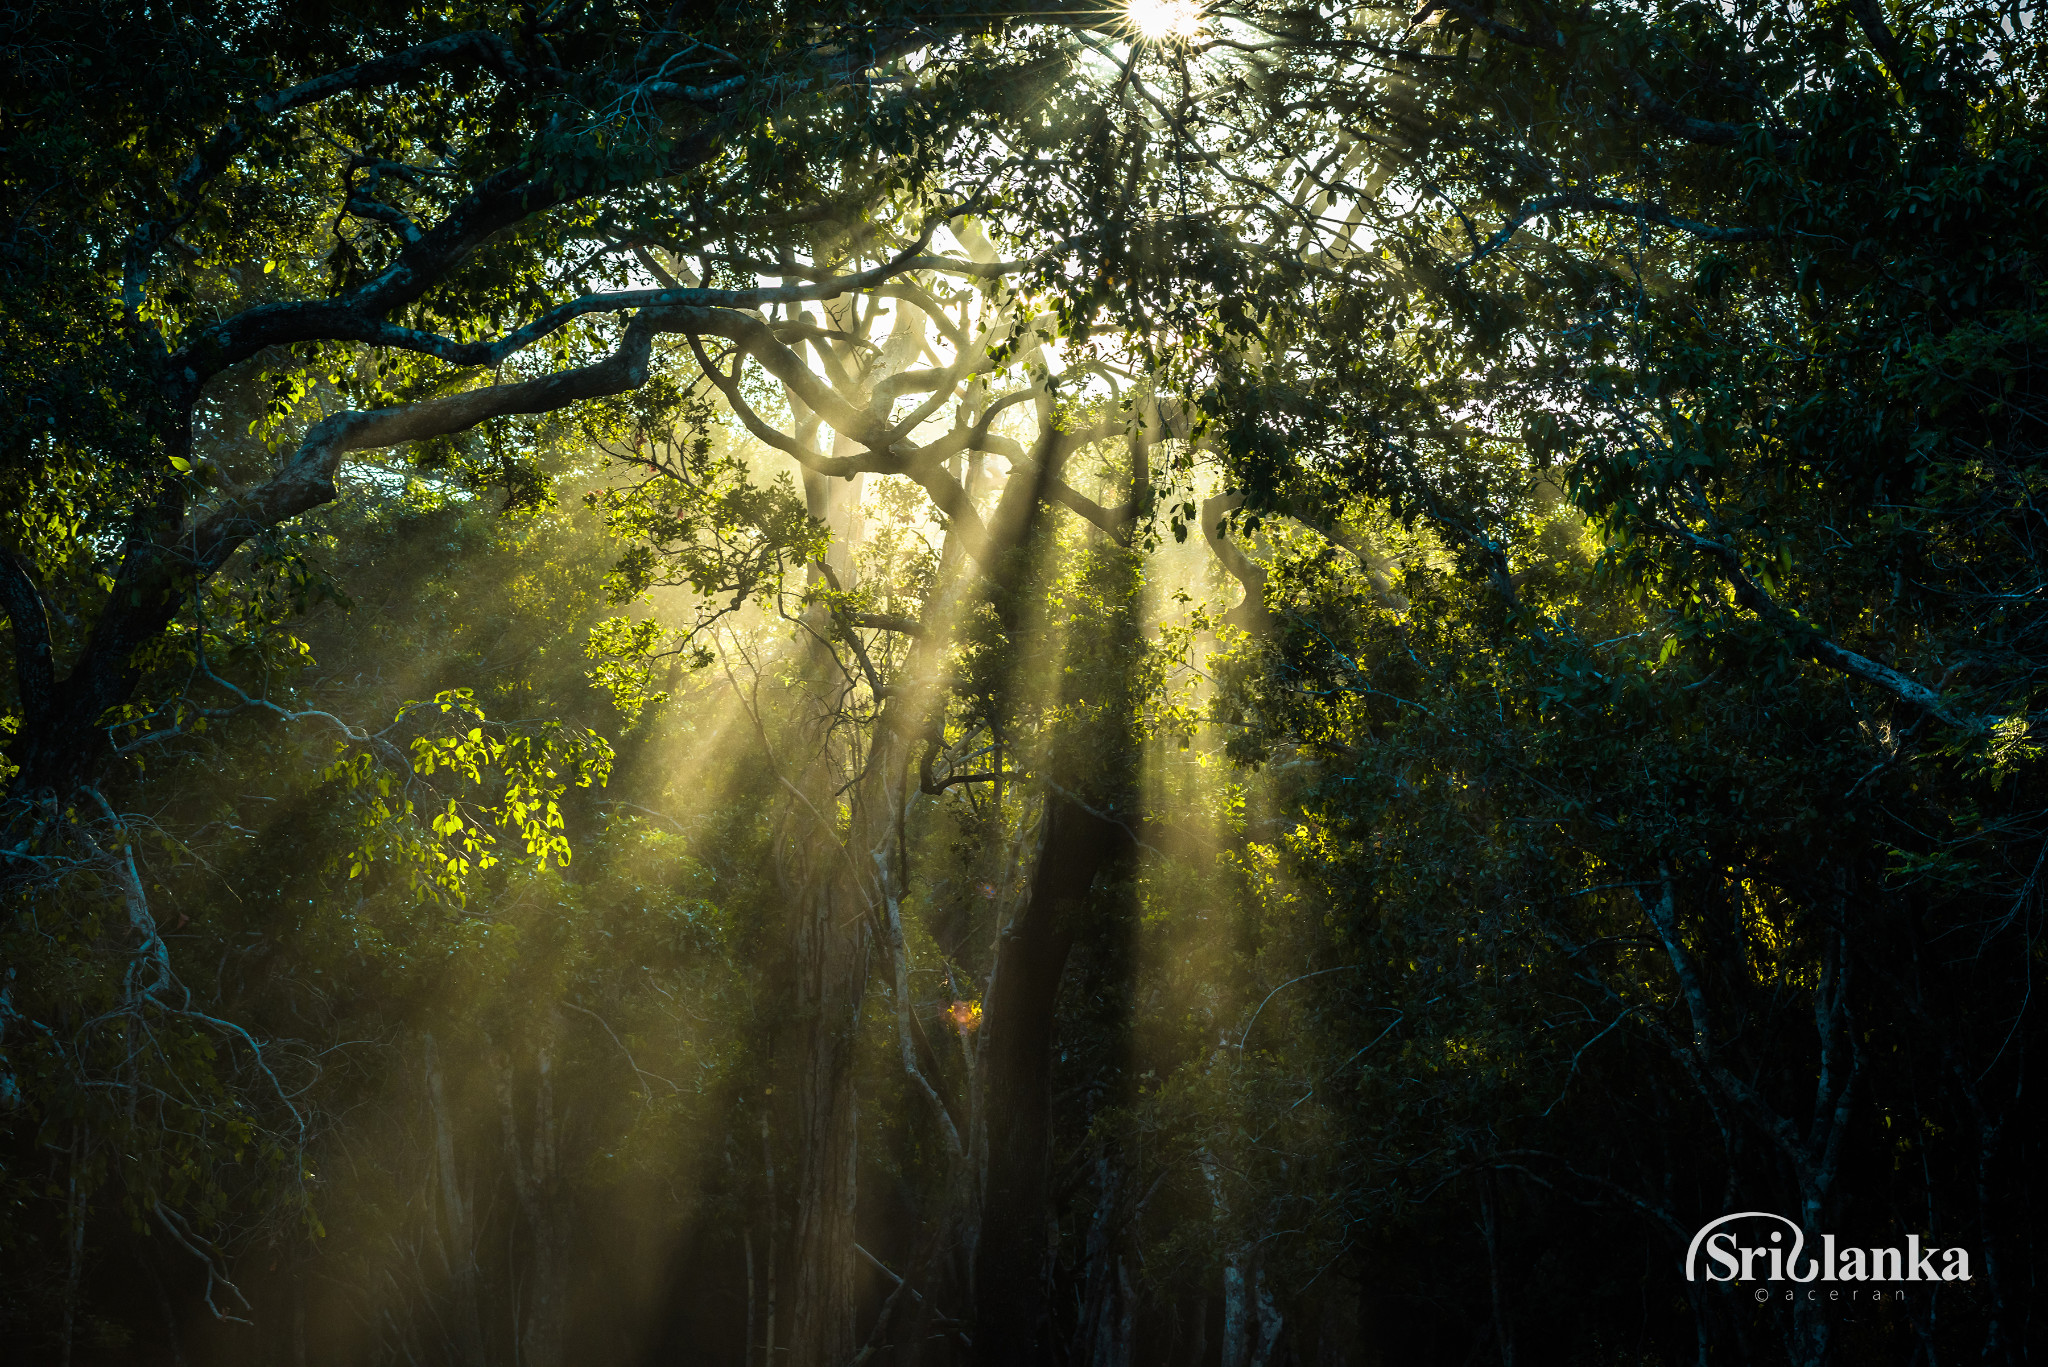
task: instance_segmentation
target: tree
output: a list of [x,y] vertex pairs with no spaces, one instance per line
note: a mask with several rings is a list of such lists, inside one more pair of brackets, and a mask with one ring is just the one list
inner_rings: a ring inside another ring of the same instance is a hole
[[[96,793],[109,758],[187,735],[251,706],[308,717],[237,681],[230,659],[262,676],[296,645],[275,629],[320,579],[286,547],[293,520],[335,498],[344,457],[405,443],[526,505],[546,500],[533,452],[497,429],[487,444],[452,441],[493,418],[536,416],[646,384],[657,337],[724,338],[778,371],[855,445],[812,463],[824,474],[933,468],[953,452],[902,447],[916,424],[857,407],[809,372],[753,308],[835,298],[905,273],[950,211],[925,188],[934,113],[959,98],[963,72],[989,51],[905,16],[874,15],[847,26],[783,12],[491,14],[426,23],[399,12],[300,26],[264,11],[209,16],[122,11],[25,15],[14,75],[47,93],[23,118],[24,155],[10,175],[17,233],[9,316],[18,333],[11,427],[17,513],[4,571],[19,711],[11,772],[20,876],[33,882],[68,845],[106,854],[70,816],[72,793]],[[479,725],[417,752],[414,768],[467,771],[536,752],[452,694],[437,709]],[[553,849],[557,794],[508,770],[496,820]],[[821,1355],[848,1332],[845,1290],[828,1285],[795,1301],[801,1356]],[[459,851],[434,881],[456,897],[492,836],[451,802],[432,830]],[[878,99],[870,74],[934,43],[967,60],[927,62],[903,97]],[[884,202],[912,213],[910,237],[874,239],[862,220]],[[875,260],[851,277],[813,269],[820,241]],[[799,1262],[805,1274],[851,1259],[836,1226]],[[363,729],[336,722],[365,752],[351,774],[366,783],[385,754]],[[249,384],[274,390],[241,439]],[[809,1174],[834,1170],[830,1145],[805,1149]],[[145,909],[131,915],[148,945],[161,946]],[[254,559],[244,574],[222,574],[245,545]],[[265,173],[282,158],[302,173],[290,182]],[[147,1011],[161,979],[128,1008]],[[411,798],[374,815],[411,815]],[[631,315],[609,340],[602,320]],[[791,282],[759,287],[763,268]],[[97,798],[124,844],[125,824]]]
[[[138,691],[151,653],[233,555],[334,497],[340,463],[353,452],[454,438],[496,417],[542,414],[645,383],[656,337],[750,326],[733,311],[838,294],[858,280],[759,288],[749,263],[785,261],[806,225],[855,220],[879,188],[920,185],[934,115],[952,96],[959,75],[930,64],[914,98],[882,96],[866,77],[883,63],[948,40],[910,15],[873,14],[848,27],[799,12],[482,11],[423,22],[404,10],[338,13],[313,24],[265,10],[197,11],[115,8],[22,13],[10,84],[42,93],[23,113],[9,176],[12,521],[4,579],[22,724],[12,748],[16,795],[68,791],[104,766],[109,713],[174,725],[179,703]],[[518,451],[498,442],[488,459],[515,498],[536,496]],[[694,253],[707,274],[683,284],[654,263],[649,252]],[[245,435],[248,384],[273,391]],[[264,170],[282,163],[301,173],[287,185]]]
[[[1618,1081],[1607,1105],[1649,1109],[1641,1133],[1668,1135],[1675,1103],[1720,1129],[1727,1154],[1682,1160],[1586,1139],[1537,1141],[1523,1099],[1470,1066],[1467,1152],[1445,1174],[1475,1185],[1491,1231],[1495,1174],[1632,1211],[1674,1241],[1745,1191],[1767,1191],[1815,1233],[1845,1220],[1960,1219],[1987,1250],[2014,1248],[2015,1226],[1973,1194],[2011,1186],[2008,1116],[2022,1086],[2040,808],[2030,793],[2038,668],[2032,620],[2009,610],[2039,583],[2030,528],[2038,387],[2021,342],[2037,313],[2038,32],[1991,9],[1623,10],[1451,6],[1303,26],[1227,115],[1188,155],[1259,203],[1308,267],[1212,340],[1198,362],[1244,513],[1282,539],[1266,598],[1285,624],[1262,668],[1246,663],[1230,714],[1266,745],[1308,745],[1323,765],[1309,801],[1328,824],[1294,852],[1364,961],[1327,990],[1360,1022],[1387,1003],[1411,1031],[1445,1000],[1399,971],[1458,973],[1473,1004],[1418,1036],[1492,1067],[1488,974],[1573,1003],[1559,1101],[1587,1055],[1634,1031],[1673,1074],[1652,1092]],[[1891,1117],[1939,1096],[1971,1143],[1915,1195],[1944,1215],[1878,1214],[1856,1203]],[[2015,1351],[2006,1291],[1993,1289],[1963,1336],[1994,1356]],[[1828,1316],[1792,1311],[1783,1330],[1798,1361],[1846,1352]],[[1967,932],[1973,946],[1928,987],[1934,942]],[[1514,1341],[1496,1280],[1494,1337],[1505,1360]],[[1698,1303],[1701,1343],[1739,1333]],[[1188,84],[1161,105],[1192,109]]]
[[[1417,12],[1242,5],[993,19],[932,9],[350,13],[287,28],[270,12],[29,14],[13,57],[29,102],[8,174],[12,521],[1,578],[16,671],[1,1085],[11,1175],[6,1256],[41,1273],[35,1322],[54,1356],[101,1354],[160,1319],[195,1357],[559,1362],[669,1348],[740,1361],[1223,1362],[1646,1356],[1739,1360],[2024,1353],[2028,1142],[2012,1123],[2026,1075],[2039,896],[2032,500],[2038,46],[2030,15],[1441,6]],[[1753,1312],[1669,1272],[1700,1222],[1733,1208],[1786,1209],[1816,1238],[1967,1245],[1980,1282],[1877,1313]]]

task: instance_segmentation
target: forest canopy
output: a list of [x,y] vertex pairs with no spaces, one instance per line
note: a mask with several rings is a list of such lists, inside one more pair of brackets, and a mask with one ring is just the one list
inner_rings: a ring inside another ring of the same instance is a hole
[[[2040,1344],[2034,1135],[2024,1121],[2048,859],[2048,311],[2048,48],[2035,7],[1951,0],[1065,3],[277,4],[19,4],[0,20],[0,1351],[21,1362],[1017,1367],[2023,1361]],[[1722,1277],[1695,1256],[1712,1222],[1743,1212],[1778,1224]]]

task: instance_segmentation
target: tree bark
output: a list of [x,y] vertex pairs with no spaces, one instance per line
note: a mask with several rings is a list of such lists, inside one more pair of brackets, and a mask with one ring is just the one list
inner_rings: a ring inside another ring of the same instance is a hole
[[1502,1367],[1513,1367],[1515,1355],[1513,1334],[1507,1310],[1502,1279],[1498,1173],[1496,1169],[1488,1169],[1481,1180],[1481,1198],[1482,1228],[1487,1252],[1492,1319]]
[[777,1257],[778,1253],[779,1211],[776,1192],[776,1174],[768,1118],[764,1112],[761,1123],[766,1188],[767,1234],[766,1298],[760,1367],[773,1367],[775,1353],[778,1299]]
[[1221,1351],[1221,1367],[1246,1367],[1251,1351],[1252,1313],[1246,1277],[1240,1253],[1233,1251],[1228,1257],[1223,1270],[1223,1339]]
[[[822,869],[799,904],[797,935],[799,990],[810,1011],[797,1092],[797,1147],[799,1166],[787,1367],[839,1367],[855,1350],[854,1259],[858,1145],[854,1062],[858,1023],[867,974],[868,928],[861,896],[845,876]],[[810,843],[810,858],[844,863],[844,852],[828,834]]]
[[[848,830],[836,827],[842,781],[839,761],[854,762],[834,742],[838,714],[850,690],[831,644],[839,632],[832,611],[815,605],[807,616],[809,635],[804,745],[810,758],[793,786],[783,847],[783,880],[797,909],[795,937],[799,995],[807,1020],[797,1091],[798,1184],[787,1367],[839,1367],[857,1347],[854,1300],[858,1142],[854,1061],[869,965],[872,900],[864,884],[877,815],[876,784],[887,789],[891,747],[886,716],[877,729],[860,780],[849,791]],[[852,587],[863,522],[860,510],[861,480],[830,477],[806,469],[804,486],[809,513],[834,533],[825,565],[811,570],[812,584]],[[827,302],[826,314],[847,333],[856,332],[851,300]],[[788,395],[809,440],[816,426],[804,396],[792,386]],[[846,432],[834,429],[834,454],[851,457],[860,444]],[[865,400],[880,375],[872,373],[860,396]]]
[[1097,1195],[1088,1230],[1084,1256],[1084,1309],[1069,1356],[1071,1362],[1092,1367],[1114,1367],[1117,1285],[1115,1278],[1122,1265],[1114,1246],[1121,1172],[1105,1149],[1099,1151],[1094,1165]]
[[514,1104],[514,1071],[509,1057],[501,1062],[498,1074],[498,1093],[508,1166],[529,1237],[529,1294],[522,1323],[517,1325],[521,1367],[559,1367],[565,1346],[567,1260],[565,1214],[560,1187],[559,1137],[553,1099],[554,1023],[550,1015],[546,1035],[536,1047],[533,1119],[530,1140],[522,1145]]
[[1268,1367],[1278,1347],[1284,1319],[1278,1307],[1263,1269],[1255,1265],[1252,1279],[1253,1303],[1256,1325],[1256,1333],[1249,1359],[1249,1367]]
[[1044,831],[1029,899],[1003,934],[987,1014],[986,1093],[990,1110],[986,1196],[974,1270],[977,1302],[973,1358],[978,1367],[1036,1367],[1055,1358],[1049,1311],[1048,1193],[1051,1128],[1050,1086],[1057,992],[1086,901],[1097,882],[1134,848],[1129,832],[1056,792],[1047,797]]
[[431,1031],[422,1035],[423,1066],[429,1115],[434,1131],[435,1179],[440,1195],[442,1228],[437,1241],[452,1304],[449,1338],[458,1367],[481,1367],[485,1360],[477,1287],[478,1272],[471,1209],[461,1182],[455,1158],[453,1130],[437,1043]]

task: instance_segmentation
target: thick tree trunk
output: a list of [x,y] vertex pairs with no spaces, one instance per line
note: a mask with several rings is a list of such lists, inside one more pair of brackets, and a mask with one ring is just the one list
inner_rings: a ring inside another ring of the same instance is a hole
[[[20,768],[9,786],[12,797],[51,794],[67,799],[81,784],[89,784],[115,755],[101,717],[131,699],[140,673],[134,661],[141,648],[162,635],[185,599],[181,575],[191,569],[177,537],[187,504],[181,486],[172,480],[148,503],[138,508],[121,553],[108,602],[65,678],[57,679],[48,605],[27,561],[12,552],[0,553],[0,607],[8,621],[16,653],[15,670],[22,714],[19,736],[9,748],[9,758]],[[160,428],[158,449],[166,456],[191,457],[193,436],[188,409],[174,411],[175,416]]]
[[1131,1367],[1135,1359],[1136,1326],[1138,1299],[1127,1260],[1120,1254],[1116,1260],[1118,1287],[1118,1314],[1112,1355],[1108,1360],[1106,1367]]
[[[771,1367],[840,1367],[856,1350],[855,1262],[858,1141],[854,1064],[875,919],[892,896],[886,862],[873,856],[890,845],[904,781],[902,699],[887,702],[862,757],[842,752],[834,737],[837,714],[851,690],[830,643],[840,632],[831,612],[817,607],[810,615],[809,714],[804,720],[809,760],[796,782],[783,845],[783,879],[796,911],[795,939],[799,997],[808,1018],[797,1090],[799,1165],[788,1356]],[[833,530],[832,546],[814,580],[854,588],[858,547],[864,538],[863,481],[804,475],[808,512]],[[901,307],[878,363],[865,373],[862,397],[914,360],[924,331],[923,314]],[[825,304],[826,315],[841,332],[855,336],[862,328],[850,298]],[[834,454],[851,458],[861,447],[845,433],[834,433]],[[815,432],[815,423],[791,394],[803,430]],[[849,804],[844,832],[837,827],[842,789]],[[843,790],[844,769],[859,766],[858,781]]]
[[1095,1165],[1096,1204],[1090,1220],[1084,1255],[1084,1296],[1082,1313],[1068,1360],[1077,1367],[1131,1367],[1135,1332],[1136,1294],[1127,1260],[1121,1250],[1120,1229],[1132,1215],[1122,1197],[1124,1172],[1115,1158],[1106,1149],[1098,1154]]
[[1252,1309],[1241,1252],[1233,1251],[1227,1258],[1222,1275],[1223,1297],[1223,1338],[1220,1362],[1222,1367],[1246,1367],[1251,1351]]
[[1116,1271],[1121,1262],[1114,1251],[1121,1171],[1105,1150],[1098,1153],[1095,1163],[1096,1201],[1086,1237],[1083,1266],[1084,1291],[1083,1310],[1068,1360],[1091,1367],[1113,1367],[1116,1320]]
[[457,1367],[482,1367],[486,1359],[479,1310],[478,1277],[472,1210],[456,1162],[453,1125],[446,1095],[445,1077],[435,1036],[429,1032],[422,1035],[423,1065],[429,1114],[434,1133],[435,1181],[440,1197],[440,1226],[434,1230],[451,1305],[448,1333],[452,1358]]
[[[834,716],[846,693],[830,648],[830,614],[813,608],[804,715],[800,743],[809,753],[788,807],[781,853],[783,887],[793,907],[797,992],[804,1023],[796,1091],[797,1186],[789,1295],[790,1316],[786,1367],[836,1367],[852,1354],[855,1342],[854,1259],[858,1148],[854,1056],[867,972],[869,926],[861,888],[854,880],[843,835],[835,826],[841,774],[834,764]],[[847,534],[856,515],[846,482],[806,474],[804,482],[810,514],[834,529],[833,556],[852,569]]]
[[550,1017],[547,1034],[536,1047],[531,1137],[522,1145],[514,1104],[514,1074],[510,1057],[500,1062],[498,1093],[508,1166],[529,1239],[529,1261],[523,1319],[516,1327],[522,1367],[557,1367],[563,1357],[566,1338],[567,1217],[560,1185],[559,1135],[553,1099],[554,1023]]
[[1092,889],[1133,847],[1129,833],[1057,793],[1047,799],[1044,834],[1029,900],[1003,934],[986,1017],[989,1150],[983,1223],[974,1268],[977,1303],[973,1358],[978,1367],[1036,1367],[1054,1358],[1049,1309],[1048,1171],[1051,1121],[1050,1084],[1057,993],[1083,908]]
[[1253,1303],[1256,1321],[1255,1336],[1249,1360],[1249,1367],[1268,1367],[1278,1348],[1284,1321],[1262,1267],[1255,1266],[1253,1274]]
[[[799,1170],[790,1295],[791,1316],[786,1367],[839,1367],[855,1350],[854,1266],[856,1179],[858,1153],[854,1058],[861,1004],[867,977],[868,927],[857,889],[824,870],[800,907],[797,934],[800,994],[811,1007],[797,1085],[797,1147]],[[813,857],[843,862],[843,850],[821,839],[812,844]]]

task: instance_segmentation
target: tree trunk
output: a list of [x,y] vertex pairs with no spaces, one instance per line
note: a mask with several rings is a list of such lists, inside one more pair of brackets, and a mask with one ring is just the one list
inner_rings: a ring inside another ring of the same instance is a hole
[[436,1186],[440,1197],[440,1222],[435,1234],[451,1306],[448,1335],[451,1354],[458,1367],[483,1367],[485,1358],[478,1297],[474,1231],[470,1205],[456,1165],[453,1127],[447,1102],[444,1074],[435,1037],[429,1032],[422,1035],[423,1067],[429,1116],[433,1129]]
[[1048,796],[1038,863],[1028,900],[1002,936],[985,1024],[989,1151],[982,1229],[974,1266],[977,1306],[973,1361],[980,1367],[1036,1367],[1055,1358],[1049,1312],[1048,1173],[1051,1119],[1050,1084],[1057,993],[1085,900],[1095,885],[1132,847],[1128,831],[1091,813],[1063,794]]
[[1135,1341],[1138,1298],[1126,1259],[1120,1255],[1116,1259],[1118,1291],[1118,1315],[1113,1353],[1107,1367],[1131,1367],[1135,1359]]
[[[25,560],[12,553],[0,554],[0,605],[7,615],[16,652],[15,671],[22,713],[18,738],[9,748],[9,757],[18,767],[7,792],[15,797],[49,793],[65,799],[115,757],[108,730],[99,723],[105,714],[131,699],[141,671],[135,661],[142,648],[162,636],[185,600],[184,578],[195,571],[200,583],[226,559],[193,565],[190,548],[180,542],[187,502],[178,481],[168,481],[150,502],[136,509],[123,544],[109,599],[64,679],[56,678],[48,605]],[[193,455],[190,399],[157,414],[158,458]],[[228,554],[259,529],[253,524],[227,547]]]
[[[853,1058],[866,983],[869,929],[866,903],[836,821],[841,775],[835,765],[835,717],[847,693],[831,648],[831,614],[815,607],[809,615],[811,635],[799,742],[810,758],[794,785],[781,848],[781,880],[795,912],[796,990],[805,1021],[797,1094],[797,1202],[793,1234],[787,1367],[837,1367],[855,1350],[854,1259],[858,1142]],[[810,514],[835,531],[828,566],[853,568],[849,535],[857,523],[856,489],[846,483],[806,473],[804,483]],[[823,574],[811,570],[814,586]]]
[[779,1249],[779,1207],[777,1203],[775,1166],[768,1118],[764,1112],[761,1124],[766,1190],[767,1230],[766,1297],[760,1367],[772,1367],[775,1361],[778,1296],[777,1257]]
[[1115,1307],[1117,1291],[1115,1276],[1121,1262],[1113,1248],[1121,1174],[1105,1148],[1099,1151],[1094,1165],[1097,1197],[1090,1221],[1084,1253],[1084,1308],[1069,1361],[1089,1367],[1111,1367],[1114,1362]]
[[546,1034],[537,1046],[531,1139],[522,1145],[514,1104],[514,1072],[509,1058],[501,1061],[498,1073],[498,1094],[509,1171],[529,1237],[529,1270],[526,1283],[530,1290],[522,1321],[517,1326],[521,1367],[557,1367],[562,1360],[566,1334],[566,1213],[560,1188],[559,1135],[554,1109],[553,1074],[554,1021],[550,1014]]
[[[854,1350],[854,1224],[858,1151],[854,1061],[858,1022],[867,973],[868,926],[858,891],[827,869],[820,872],[799,909],[798,952],[801,997],[811,1008],[797,1089],[798,1192],[792,1263],[791,1318],[787,1367],[838,1367]],[[828,838],[810,842],[813,859],[843,861],[844,851]]]
[[[838,714],[851,690],[831,644],[841,627],[822,605],[810,612],[809,715],[802,719],[808,762],[794,784],[782,852],[782,878],[796,911],[795,937],[799,998],[808,1017],[797,1089],[799,1167],[788,1357],[770,1367],[841,1367],[857,1344],[854,1296],[858,1143],[854,1066],[875,918],[896,895],[887,859],[903,798],[906,742],[915,712],[900,695],[886,700],[863,757],[834,740]],[[812,570],[813,584],[852,589],[863,530],[862,482],[805,474],[807,510],[834,532],[824,566]],[[899,304],[891,335],[864,377],[863,395],[914,360],[925,329],[923,313]],[[838,331],[854,336],[866,329],[849,299],[824,305]],[[835,454],[852,456],[860,446],[844,433],[833,434]],[[790,395],[806,442],[817,423]],[[837,828],[842,791],[848,803],[845,831]],[[843,771],[859,769],[850,788]]]
[[1277,1349],[1284,1322],[1262,1267],[1255,1264],[1252,1279],[1255,1337],[1249,1357],[1249,1367],[1267,1367]]
[[1481,1185],[1482,1229],[1487,1251],[1492,1319],[1502,1367],[1514,1367],[1514,1340],[1502,1282],[1498,1170],[1489,1168],[1484,1175]]
[[1223,1337],[1220,1362],[1222,1367],[1246,1367],[1251,1351],[1252,1309],[1248,1293],[1247,1281],[1240,1252],[1233,1250],[1227,1257],[1222,1276],[1223,1294]]

